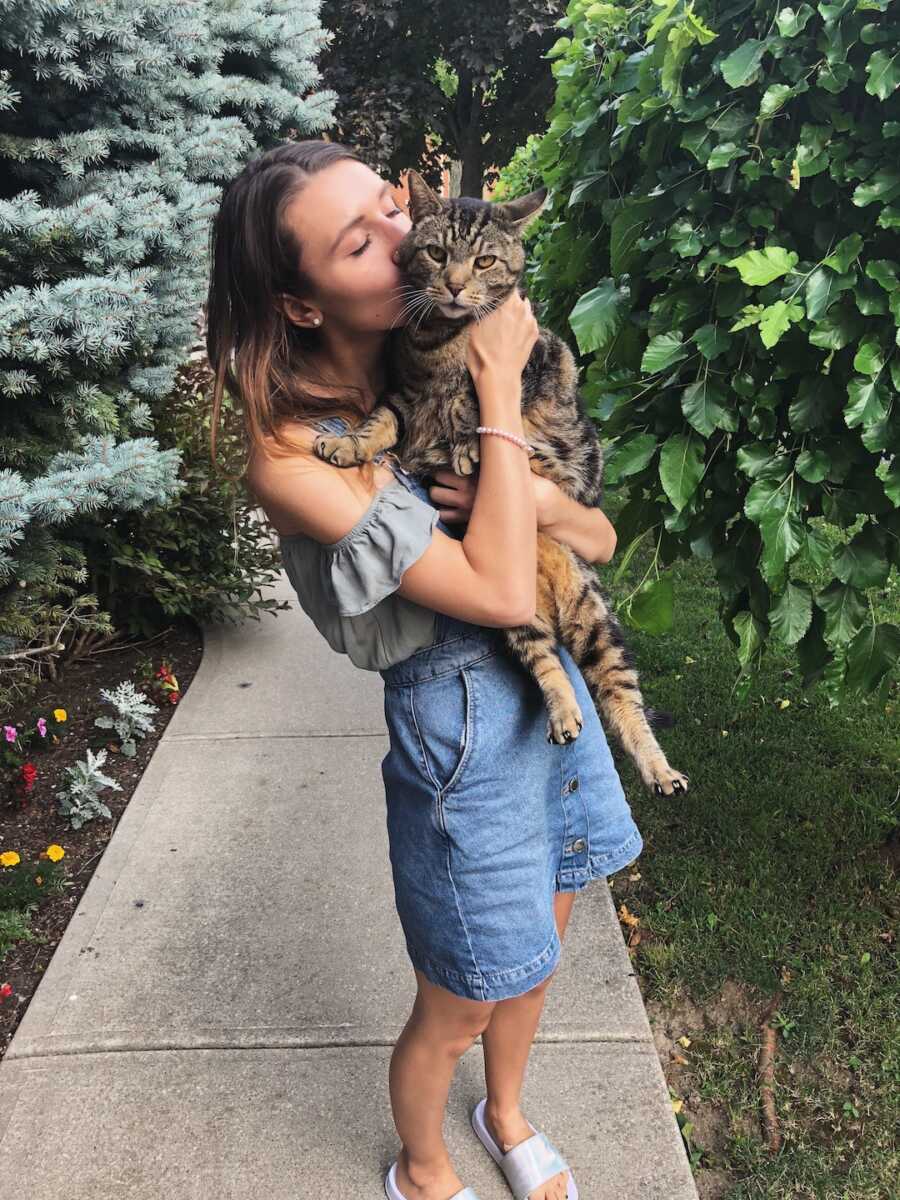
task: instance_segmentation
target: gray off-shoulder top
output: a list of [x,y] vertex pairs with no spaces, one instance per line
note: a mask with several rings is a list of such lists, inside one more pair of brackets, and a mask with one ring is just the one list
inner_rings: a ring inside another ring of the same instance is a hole
[[[378,490],[369,506],[349,532],[335,543],[321,543],[302,533],[278,537],[284,569],[298,596],[299,603],[334,650],[346,654],[357,667],[369,670],[383,670],[433,642],[435,613],[397,594],[403,573],[424,553],[431,541],[436,523],[452,536],[460,536],[457,531],[448,529],[419,480],[388,459],[396,478]],[[341,417],[328,417],[315,423],[316,427],[341,434],[350,426]]]

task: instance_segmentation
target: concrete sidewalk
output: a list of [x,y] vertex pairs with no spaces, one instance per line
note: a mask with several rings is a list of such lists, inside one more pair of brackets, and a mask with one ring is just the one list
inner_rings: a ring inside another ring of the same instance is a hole
[[[390,1110],[387,1067],[392,1046],[408,1015],[416,986],[393,901],[379,763],[389,747],[382,709],[382,680],[333,653],[300,609],[284,574],[274,594],[292,610],[206,631],[202,666],[167,728],[0,1065],[0,1178],[27,1200],[383,1200],[383,1176],[399,1148]],[[582,1200],[696,1200],[695,1190],[642,1003],[606,884],[596,881],[578,896],[532,1053],[522,1101],[527,1117],[559,1147],[575,1172]],[[444,1132],[458,1174],[484,1200],[510,1200],[508,1185],[469,1127],[468,1114],[483,1094],[481,1047],[476,1044],[458,1064]]]

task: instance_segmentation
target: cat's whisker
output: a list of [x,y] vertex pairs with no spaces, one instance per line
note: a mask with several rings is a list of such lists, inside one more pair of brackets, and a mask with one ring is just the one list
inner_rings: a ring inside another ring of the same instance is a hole
[[395,322],[408,313],[411,315],[416,312],[418,307],[425,305],[428,301],[420,300],[411,304],[405,305],[403,310],[398,315],[394,322],[392,322],[392,329]]
[[429,314],[434,309],[435,305],[433,301],[429,300],[427,307],[423,311],[419,318],[419,321],[416,327],[417,333],[421,323],[423,315]]
[[427,298],[420,291],[416,291],[413,295],[404,302],[400,315],[409,310],[413,310],[420,305],[427,302]]

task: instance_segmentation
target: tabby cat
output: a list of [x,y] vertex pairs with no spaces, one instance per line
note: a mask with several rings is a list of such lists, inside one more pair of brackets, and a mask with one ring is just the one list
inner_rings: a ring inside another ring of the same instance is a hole
[[[413,317],[389,338],[388,395],[356,429],[342,435],[320,434],[314,441],[315,454],[339,467],[357,464],[394,447],[405,470],[422,475],[449,464],[455,473],[469,475],[478,463],[480,410],[474,386],[465,364],[469,323],[497,307],[519,283],[526,259],[520,235],[545,205],[546,187],[508,202],[439,197],[414,170],[409,172],[411,229],[398,246],[398,263],[404,274]],[[671,768],[650,727],[630,650],[593,567],[567,547],[539,530],[537,548],[538,574],[536,615],[532,624],[503,630],[508,650],[538,682],[548,709],[548,739],[561,745],[577,737],[583,723],[574,691],[555,649],[562,641],[578,665],[602,719],[634,761],[647,787],[666,795],[687,791],[687,776]],[[525,436],[535,448],[531,469],[553,480],[565,493],[583,504],[597,506],[601,500],[603,457],[594,424],[583,411],[577,388],[577,367],[572,352],[558,336],[542,328],[522,377],[522,411]]]

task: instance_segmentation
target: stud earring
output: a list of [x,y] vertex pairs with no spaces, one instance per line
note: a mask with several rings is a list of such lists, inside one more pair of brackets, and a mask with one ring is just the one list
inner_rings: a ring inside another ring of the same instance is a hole
[[321,323],[321,317],[318,317],[314,318],[313,323],[315,326],[319,326]]

